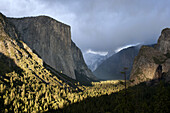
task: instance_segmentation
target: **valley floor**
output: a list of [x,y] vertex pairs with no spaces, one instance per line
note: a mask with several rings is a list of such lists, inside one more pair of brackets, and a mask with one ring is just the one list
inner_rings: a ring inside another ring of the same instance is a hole
[[144,83],[128,88],[125,95],[124,85],[124,81],[113,81],[93,82],[91,86],[87,86],[79,85],[79,83],[75,84],[77,87],[75,89],[65,84],[62,86],[51,85],[39,82],[35,83],[33,82],[31,83],[27,81],[27,77],[20,78],[21,81],[19,85],[14,85],[18,83],[13,81],[17,80],[9,79],[9,84],[5,84],[1,77],[0,88],[0,108],[1,112],[45,112],[68,113],[152,113],[170,113],[169,105],[170,107],[170,84],[165,82],[163,80],[156,84],[150,85],[149,86]]

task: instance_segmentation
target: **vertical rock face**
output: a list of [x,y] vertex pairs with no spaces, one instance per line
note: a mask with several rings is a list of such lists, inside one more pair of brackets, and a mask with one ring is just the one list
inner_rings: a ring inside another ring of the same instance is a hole
[[30,18],[16,19],[12,19],[10,18],[7,20],[14,24],[18,32],[20,40],[22,40],[34,51],[36,51],[39,56],[41,56],[44,61],[52,67],[56,69],[56,70],[60,72],[61,71],[65,74],[75,79],[75,75],[73,67],[73,60],[72,60],[70,48],[71,48],[71,40],[70,27],[66,25],[56,21],[48,17],[47,17],[39,16],[41,17]]
[[168,28],[167,28],[163,30],[160,37],[159,36],[158,42],[155,46],[155,47],[142,46],[140,50],[138,55],[135,58],[133,66],[130,77],[130,80],[135,81],[132,83],[137,84],[141,82],[148,81],[150,81],[149,80],[157,78],[157,76],[155,76],[156,70],[159,64],[162,65],[163,72],[166,73],[169,71],[170,67],[170,29]]
[[75,71],[81,74],[82,75],[86,75],[90,78],[95,79],[95,78],[92,73],[91,70],[88,69],[87,65],[83,65],[85,64],[84,58],[83,60],[83,56],[80,50],[75,44],[74,42],[71,42],[71,49],[74,63],[74,67]]
[[[79,71],[81,69],[86,69],[82,71],[87,74],[86,75],[86,76],[91,77],[93,76],[91,71],[89,70],[84,62],[81,52],[76,46],[73,49],[72,44],[70,26],[64,24],[53,19],[49,17],[43,16],[38,17],[15,18],[8,18],[7,20],[14,25],[17,31],[19,39],[26,43],[29,47],[43,59],[43,61],[58,71],[63,73],[74,79],[76,79],[75,70]],[[79,62],[83,62],[80,64],[83,66],[76,66],[79,65]]]

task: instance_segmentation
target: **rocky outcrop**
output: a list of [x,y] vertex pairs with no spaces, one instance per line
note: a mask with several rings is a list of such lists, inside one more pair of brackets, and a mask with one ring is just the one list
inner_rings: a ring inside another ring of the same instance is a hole
[[84,62],[83,57],[81,52],[76,45],[74,45],[71,39],[71,35],[70,26],[67,25],[57,21],[49,17],[45,16],[39,16],[37,17],[16,18],[7,18],[8,22],[14,25],[18,35],[18,38],[28,45],[33,51],[33,52],[37,54],[42,58],[45,63],[49,65],[53,68],[62,73],[65,74],[74,79],[76,79],[76,76],[75,71],[79,72],[80,71],[86,75],[87,76],[92,78],[94,77],[91,71],[89,70]]
[[163,53],[163,54],[170,53],[170,29],[169,28],[165,28],[167,29],[162,30],[161,35],[158,40],[158,42],[155,48],[159,51]]
[[152,80],[157,78],[156,74],[156,70],[159,64],[162,66],[162,72],[167,73],[169,71],[170,67],[170,33],[170,29],[168,28],[167,28],[163,30],[160,37],[159,36],[158,42],[154,47],[142,46],[140,50],[138,55],[135,58],[133,66],[131,73],[130,80],[133,81],[133,84],[137,84],[141,82]]
[[114,79],[112,80],[124,79],[124,77],[121,73],[122,70],[123,72],[124,67],[127,67],[128,69],[127,73],[128,77],[127,78],[129,79],[130,72],[132,68],[133,62],[133,61],[135,57],[138,53],[140,46],[133,46],[135,47],[131,47],[124,49],[117,53],[113,55],[109,58],[104,61],[101,65],[99,65],[97,69],[93,72],[96,76],[97,77],[101,79],[109,80]]

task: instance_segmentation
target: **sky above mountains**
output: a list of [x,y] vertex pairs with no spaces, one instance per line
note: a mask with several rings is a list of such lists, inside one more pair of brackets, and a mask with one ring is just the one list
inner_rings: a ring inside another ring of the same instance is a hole
[[128,45],[134,45],[139,43],[142,44],[149,44],[156,43],[157,39],[158,39],[162,29],[170,26],[170,0],[0,0],[0,12],[9,17],[20,17],[31,16],[46,15],[65,23],[71,26],[72,35],[72,39],[80,49],[84,52],[91,52],[102,53],[106,52],[112,53],[119,49]]

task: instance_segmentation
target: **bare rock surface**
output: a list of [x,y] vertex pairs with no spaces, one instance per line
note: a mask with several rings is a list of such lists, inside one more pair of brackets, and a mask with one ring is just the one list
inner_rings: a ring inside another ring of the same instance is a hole
[[[10,18],[6,17],[2,14],[1,13],[1,18],[3,18],[1,24],[6,24],[5,27],[6,32],[12,38],[20,40],[24,42],[24,44],[29,46],[29,51],[31,51],[38,55],[43,61],[44,62],[49,65],[56,70],[74,79],[76,79],[76,75],[77,76],[75,72],[80,72],[84,74],[88,77],[91,78],[95,78],[92,73],[87,67],[85,63],[80,49],[72,42],[71,37],[71,33],[70,26],[67,25],[51,18],[46,16],[31,17],[17,18]],[[1,34],[2,36],[5,34]]]
[[136,56],[134,61],[133,66],[130,77],[130,80],[133,81],[134,84],[137,84],[141,82],[148,81],[153,79],[157,79],[156,72],[156,70],[159,64],[160,65],[162,66],[162,72],[167,74],[170,68],[170,30],[169,28],[165,28],[167,29],[162,30],[161,35],[158,40],[158,42],[154,47],[142,46],[140,50],[138,55]]

